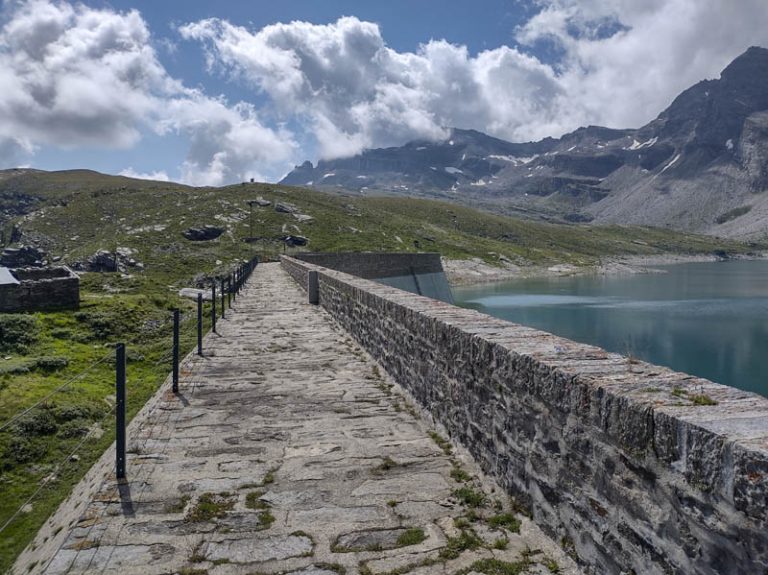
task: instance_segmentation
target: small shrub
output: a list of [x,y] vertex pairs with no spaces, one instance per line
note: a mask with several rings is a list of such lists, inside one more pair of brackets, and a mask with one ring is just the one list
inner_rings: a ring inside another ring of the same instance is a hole
[[100,416],[101,411],[93,406],[85,404],[83,405],[68,405],[55,408],[51,410],[56,422],[63,423],[74,420],[90,419],[94,419]]
[[57,426],[54,416],[50,409],[43,408],[35,410],[21,418],[15,425],[17,434],[23,437],[28,437],[56,434]]
[[40,441],[35,441],[25,437],[13,437],[8,444],[8,449],[3,459],[7,461],[12,459],[19,463],[26,463],[39,460],[46,455],[47,449],[44,443]]
[[471,477],[467,472],[460,467],[461,466],[455,465],[450,474],[450,475],[456,482],[465,483],[469,481]]
[[66,422],[59,427],[58,436],[65,439],[84,437],[88,432],[90,428],[90,423],[88,420],[80,419],[74,419]]
[[26,353],[30,347],[38,341],[40,328],[38,322],[34,316],[20,314],[0,314],[0,353]]
[[36,369],[47,372],[54,372],[66,368],[70,361],[64,357],[49,357],[47,356],[38,358],[35,362]]
[[68,328],[54,328],[49,331],[50,336],[56,339],[69,340],[72,336],[72,330]]
[[488,524],[492,527],[497,528],[502,527],[507,529],[512,532],[519,533],[521,523],[513,513],[503,513],[490,517],[488,520]]
[[30,365],[35,365],[28,363],[23,363],[7,366],[0,366],[0,375],[9,375],[22,375],[30,373]]
[[478,538],[476,534],[470,530],[465,530],[457,537],[448,538],[447,544],[439,553],[440,559],[453,559],[458,558],[463,551],[468,550],[474,550],[480,548],[483,544],[482,540]]
[[453,496],[457,498],[461,503],[471,508],[475,508],[483,506],[485,502],[485,495],[481,492],[475,490],[470,487],[463,487],[453,492]]

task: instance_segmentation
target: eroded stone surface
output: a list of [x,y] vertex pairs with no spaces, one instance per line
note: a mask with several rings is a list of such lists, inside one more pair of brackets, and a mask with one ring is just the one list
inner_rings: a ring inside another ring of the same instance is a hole
[[[223,575],[258,573],[327,575],[345,570],[348,575],[370,572],[454,573],[485,557],[517,562],[528,549],[541,549],[533,564],[554,560],[564,575],[579,572],[560,547],[526,521],[520,534],[489,528],[488,518],[508,508],[509,502],[499,487],[480,479],[479,470],[465,453],[446,454],[429,435],[430,430],[408,398],[322,309],[307,304],[305,295],[277,264],[259,265],[248,286],[217,326],[220,334],[206,336],[204,357],[189,356],[184,367],[178,397],[162,390],[136,422],[129,439],[134,447],[128,461],[128,482],[118,486],[111,475],[111,457],[97,470],[93,492],[74,515],[53,516],[50,527],[62,526],[65,539],[52,554],[42,555],[46,548],[41,536],[36,552],[26,551],[15,573],[109,573],[155,575],[184,572]],[[341,537],[359,533],[380,534],[362,546],[360,551],[334,552],[331,547]],[[453,494],[462,487],[484,494],[484,505],[472,510]],[[476,547],[449,554],[451,538],[477,535]],[[421,542],[398,547],[397,540],[406,528],[423,531]],[[509,541],[505,549],[492,547],[497,539]],[[457,481],[456,468],[467,474]]]

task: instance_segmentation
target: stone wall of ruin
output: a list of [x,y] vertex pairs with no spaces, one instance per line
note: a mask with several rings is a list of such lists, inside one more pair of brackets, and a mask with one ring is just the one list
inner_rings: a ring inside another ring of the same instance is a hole
[[29,268],[11,271],[20,282],[19,284],[0,285],[0,313],[12,313],[29,311],[67,309],[76,309],[79,305],[79,277],[66,267],[43,269]]

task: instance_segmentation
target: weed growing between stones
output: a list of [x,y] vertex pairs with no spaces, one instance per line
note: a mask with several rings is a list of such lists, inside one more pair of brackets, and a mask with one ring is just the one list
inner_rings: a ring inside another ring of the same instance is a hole
[[184,495],[178,500],[167,504],[163,510],[167,513],[180,513],[184,511],[187,504],[192,498],[188,495]]
[[450,442],[434,431],[430,431],[429,435],[431,438],[446,455],[452,455],[452,447]]
[[560,569],[559,564],[553,559],[548,557],[542,560],[542,564],[553,574],[560,574]]
[[488,519],[488,523],[491,527],[496,528],[502,527],[510,531],[510,532],[519,533],[521,524],[519,519],[512,513],[502,513],[491,517]]
[[250,509],[268,509],[269,505],[265,502],[259,499],[264,495],[264,491],[254,491],[247,493],[245,501],[245,506]]
[[568,536],[561,537],[560,543],[561,547],[565,553],[575,561],[579,560],[578,559],[578,553],[577,555],[575,544],[572,538]]
[[380,475],[387,471],[388,471],[401,465],[388,456],[385,456],[383,459],[381,464],[375,467],[370,472],[375,475]]
[[340,575],[346,575],[346,569],[343,565],[336,563],[318,563],[313,566],[319,570],[325,570],[332,571]]
[[223,518],[234,508],[235,502],[234,496],[227,492],[220,493],[222,494],[206,493],[202,494],[195,505],[188,512],[185,519],[189,522],[202,522]]
[[404,547],[418,544],[422,542],[426,539],[426,536],[423,529],[419,528],[409,528],[399,536],[396,543],[397,547]]
[[493,543],[491,548],[499,550],[503,550],[507,549],[509,541],[507,538],[497,538]]
[[268,529],[274,523],[275,519],[271,512],[267,510],[268,511],[263,511],[259,513],[260,529]]
[[439,553],[439,557],[446,560],[458,558],[465,550],[474,550],[482,547],[483,543],[481,539],[470,529],[462,530],[460,535],[456,537],[451,537],[447,539],[447,544]]
[[471,480],[471,476],[457,463],[453,461],[453,468],[450,474],[451,478],[460,483],[465,483]]
[[533,565],[529,560],[525,559],[514,562],[503,561],[489,558],[476,561],[466,568],[458,571],[456,575],[464,575],[473,572],[481,573],[487,575],[519,575],[527,570]]
[[689,400],[694,406],[711,406],[718,405],[718,402],[707,395],[703,393],[691,393],[684,389],[675,387],[670,393],[675,397]]
[[471,508],[476,508],[484,506],[486,501],[486,495],[480,491],[476,490],[471,487],[465,486],[453,491],[452,495],[464,505]]

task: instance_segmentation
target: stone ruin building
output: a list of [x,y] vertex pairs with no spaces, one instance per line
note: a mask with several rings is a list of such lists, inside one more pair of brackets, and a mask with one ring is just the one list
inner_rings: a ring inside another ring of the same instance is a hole
[[80,296],[79,291],[80,278],[71,270],[65,266],[46,268],[19,268],[15,269],[0,267],[0,313],[11,313],[31,311],[66,309],[78,309]]

